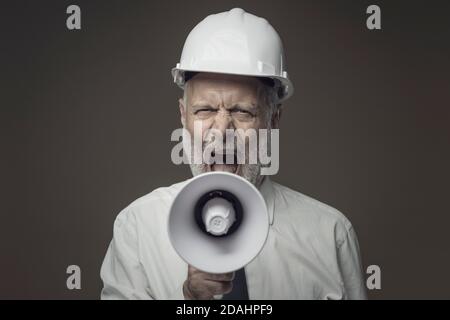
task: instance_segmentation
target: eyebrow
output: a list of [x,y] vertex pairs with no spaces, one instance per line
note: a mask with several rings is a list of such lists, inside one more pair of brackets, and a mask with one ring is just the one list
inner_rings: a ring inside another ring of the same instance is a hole
[[[239,110],[239,109],[248,111],[255,112],[257,111],[258,107],[256,104],[252,103],[237,103],[228,108],[231,110]],[[207,108],[216,109],[218,108],[214,106],[207,102],[198,102],[191,105],[191,109],[196,109]]]
[[216,108],[210,104],[206,102],[198,102],[200,103],[196,103],[192,105],[191,106],[192,109],[209,108]]
[[231,107],[232,111],[234,109],[240,109],[248,111],[256,112],[258,108],[258,106],[253,103],[236,103]]

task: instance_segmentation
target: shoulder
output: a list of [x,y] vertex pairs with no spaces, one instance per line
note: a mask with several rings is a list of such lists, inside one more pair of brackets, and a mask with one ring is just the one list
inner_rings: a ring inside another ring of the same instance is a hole
[[184,185],[189,181],[187,180],[180,182],[164,187],[160,187],[147,194],[143,196],[138,198],[129,204],[128,209],[133,210],[138,209],[142,207],[146,207],[150,205],[161,204],[166,203],[167,201],[171,202]]
[[316,235],[323,233],[330,235],[334,235],[334,240],[340,243],[346,239],[348,233],[353,228],[351,223],[347,217],[339,210],[312,197],[275,182],[273,182],[274,189],[278,199],[277,204],[278,209],[277,213],[282,212],[281,215],[285,214],[287,219],[303,231],[301,232],[313,233]]
[[140,197],[133,201],[121,211],[117,216],[115,222],[116,227],[124,223],[129,223],[135,221],[141,221],[151,219],[155,222],[160,219],[164,219],[168,213],[171,204],[176,195],[179,191],[189,180],[180,182],[164,187],[160,187]]

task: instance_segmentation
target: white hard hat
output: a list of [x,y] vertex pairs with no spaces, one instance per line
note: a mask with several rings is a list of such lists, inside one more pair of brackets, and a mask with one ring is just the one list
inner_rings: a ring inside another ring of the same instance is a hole
[[282,42],[278,34],[266,19],[258,17],[239,8],[235,8],[227,12],[209,15],[192,30],[185,41],[180,61],[172,71],[175,83],[184,89],[185,79],[185,74],[189,72],[206,72],[260,77],[273,79],[279,86],[278,96],[280,102],[290,97],[294,89],[286,70],[286,62]]

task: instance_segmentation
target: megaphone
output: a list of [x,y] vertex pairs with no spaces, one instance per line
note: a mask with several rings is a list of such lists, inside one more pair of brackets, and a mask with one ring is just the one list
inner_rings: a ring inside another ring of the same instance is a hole
[[235,174],[224,172],[208,172],[192,178],[179,192],[171,205],[168,221],[168,234],[172,245],[180,257],[188,264],[202,271],[210,273],[226,273],[238,270],[246,265],[256,257],[263,247],[267,238],[269,227],[268,213],[264,199],[256,187],[245,179]]

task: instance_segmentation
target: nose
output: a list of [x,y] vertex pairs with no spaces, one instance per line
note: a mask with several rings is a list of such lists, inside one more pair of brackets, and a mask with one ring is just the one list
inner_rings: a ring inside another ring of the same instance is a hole
[[213,128],[220,131],[224,136],[225,134],[227,129],[234,129],[232,118],[229,112],[225,110],[220,110],[216,115],[214,121]]

